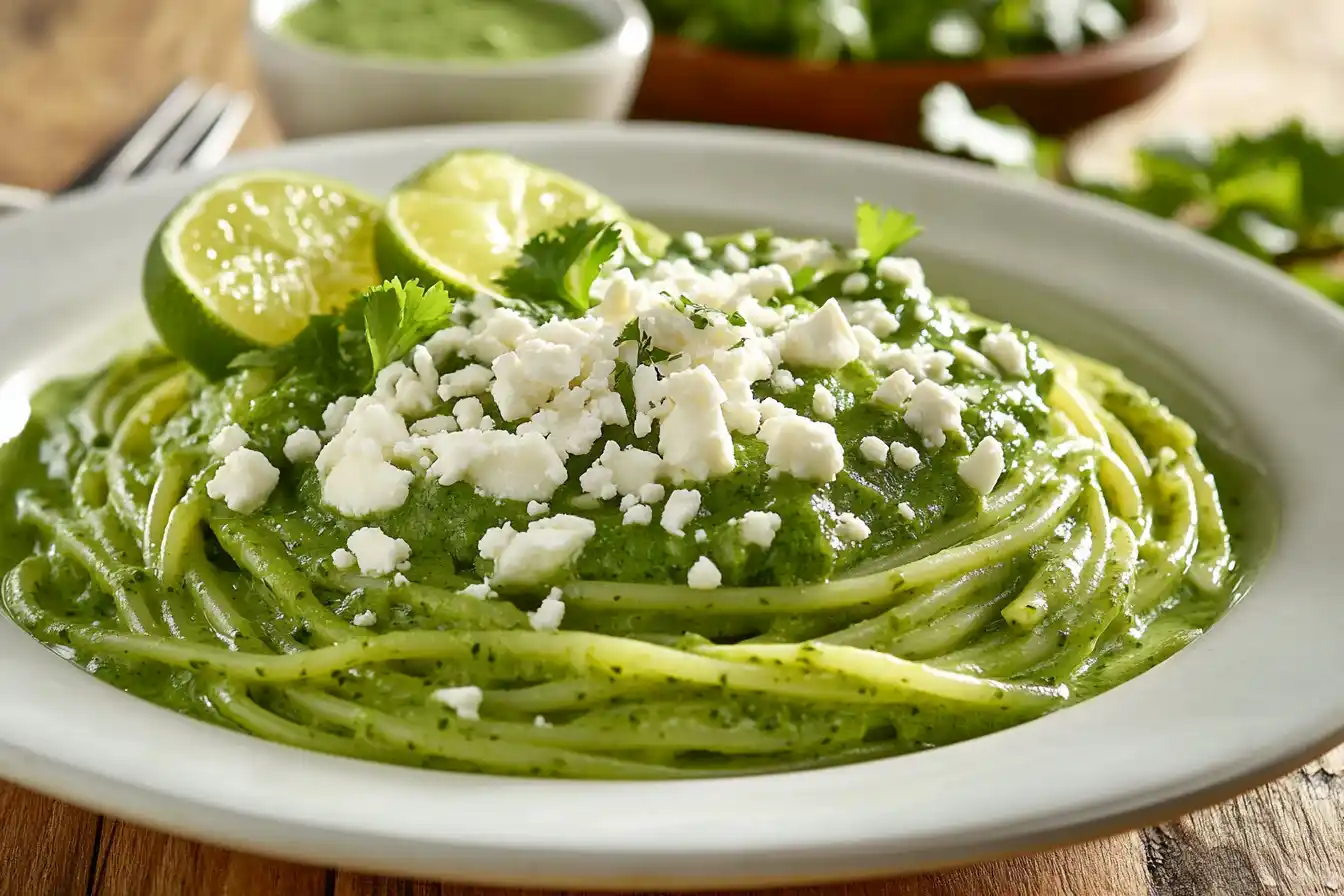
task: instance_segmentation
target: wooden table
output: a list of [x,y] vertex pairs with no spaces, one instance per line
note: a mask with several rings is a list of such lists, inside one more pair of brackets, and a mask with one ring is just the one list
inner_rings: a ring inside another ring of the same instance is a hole
[[[46,188],[57,186],[182,74],[191,73],[250,87],[253,79],[241,37],[245,0],[0,0],[0,181]],[[1049,853],[918,877],[806,891],[817,896],[872,894],[920,896],[1142,896],[1290,896],[1344,893],[1344,752],[1343,747],[1310,766],[1234,800],[1155,828]],[[1344,134],[1344,4],[1337,0],[1210,0],[1210,36],[1172,89],[1156,102],[1103,125],[1084,142],[1083,167],[1093,171],[1122,171],[1126,148],[1144,135],[1194,127],[1214,130],[1268,125],[1295,113]],[[0,783],[0,894],[241,894],[419,894],[484,892],[298,866],[200,845],[74,808]],[[266,145],[279,137],[263,109],[250,123],[240,145]]]

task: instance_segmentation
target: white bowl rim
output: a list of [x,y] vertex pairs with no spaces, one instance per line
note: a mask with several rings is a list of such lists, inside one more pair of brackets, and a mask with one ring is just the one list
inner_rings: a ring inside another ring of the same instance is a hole
[[[531,78],[556,73],[586,70],[614,59],[638,58],[649,53],[653,36],[652,19],[641,0],[544,0],[577,10],[599,26],[602,32],[598,39],[572,49],[542,57],[498,61],[453,59],[439,60],[356,54],[286,36],[278,28],[278,21],[267,23],[261,13],[262,7],[278,0],[249,0],[249,28],[255,39],[266,41],[277,52],[282,52],[310,62],[347,67],[373,73],[451,76],[457,78]],[[616,24],[598,20],[594,9],[606,10]],[[308,0],[278,1],[286,4],[286,12]]]
[[[991,736],[908,757],[795,775],[699,782],[620,784],[515,780],[380,768],[333,757],[304,754],[229,733],[210,732],[210,749],[243,762],[243,784],[184,778],[171,768],[149,768],[127,742],[88,746],[68,736],[92,734],[83,718],[67,718],[26,692],[46,682],[0,682],[0,769],[6,777],[75,802],[227,845],[295,858],[391,872],[448,875],[482,882],[671,888],[826,880],[907,871],[1073,842],[1188,811],[1286,772],[1344,737],[1344,694],[1332,685],[1344,671],[1327,619],[1300,618],[1306,598],[1285,583],[1322,594],[1321,572],[1340,570],[1315,522],[1338,519],[1329,497],[1344,492],[1344,470],[1334,464],[1296,468],[1301,457],[1327,462],[1329,448],[1305,437],[1269,445],[1285,519],[1280,542],[1253,591],[1275,594],[1274,610],[1251,598],[1157,671],[1064,712]],[[882,169],[957,189],[1080,229],[1113,236],[1121,248],[1141,248],[1151,259],[1239,287],[1224,297],[1229,310],[1275,312],[1275,327],[1254,337],[1291,351],[1291,338],[1344,348],[1344,313],[1268,267],[1168,222],[1148,218],[1098,199],[1018,183],[976,166],[871,144],[726,127],[673,125],[515,124],[420,128],[298,142],[280,149],[240,154],[228,168],[299,167],[309,160],[373,160],[414,146],[427,149],[496,144],[633,152],[654,148],[697,155],[752,153],[814,167]],[[1174,715],[1152,721],[1197,741],[1160,742],[1147,731],[1125,732],[1133,767],[1106,767],[1119,781],[1049,764],[1061,786],[1046,800],[1017,780],[988,780],[1010,804],[985,806],[986,817],[961,817],[950,830],[872,805],[884,776],[912,780],[932,766],[986,758],[989,743],[1007,753],[1099,725],[1122,704],[1131,712],[1148,701]],[[331,794],[310,794],[307,808],[274,798],[263,776],[278,766],[295,773],[318,766],[376,803],[384,785],[408,792],[451,782],[469,802],[488,789],[489,799],[525,812],[514,819],[527,833],[503,838],[482,819],[447,818],[433,830],[410,830],[400,817],[383,818],[375,831],[364,814],[331,815]],[[35,237],[87,216],[177,195],[201,175],[178,175],[67,200],[0,225],[0,257],[22,251]],[[830,804],[807,804],[797,817],[762,816],[770,807],[753,803],[778,785],[795,797],[825,785],[865,788],[838,816]],[[140,703],[95,682],[130,724],[147,719],[175,737],[201,724]],[[1339,382],[1329,356],[1300,351],[1267,376],[1319,380],[1315,398]],[[1180,714],[1222,711],[1204,732]],[[613,820],[583,812],[617,805],[636,813]],[[1237,676],[1251,689],[1225,695],[1219,675]],[[1344,421],[1318,413],[1321,431],[1344,435]],[[1212,684],[1212,691],[1166,693],[1164,684]],[[1246,671],[1243,650],[1261,648],[1262,667]],[[757,832],[732,826],[745,818],[763,825]],[[545,795],[534,803],[517,800],[522,790]],[[717,812],[705,813],[700,799],[713,795]],[[1344,623],[1344,606],[1320,605]],[[1278,643],[1286,628],[1297,641]]]

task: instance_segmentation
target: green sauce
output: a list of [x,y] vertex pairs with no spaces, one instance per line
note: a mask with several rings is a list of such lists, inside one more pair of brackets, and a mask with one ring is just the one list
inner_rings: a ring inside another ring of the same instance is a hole
[[[370,759],[444,769],[574,777],[659,777],[789,770],[909,752],[990,733],[1106,690],[1156,665],[1221,617],[1242,586],[1240,499],[1256,490],[1226,459],[1212,463],[1236,547],[1221,582],[1202,588],[1194,571],[1218,546],[1206,509],[1180,504],[1177,449],[1194,437],[1152,398],[1109,371],[1088,373],[1082,384],[1133,436],[1154,470],[1141,489],[1153,511],[1132,559],[1098,557],[1093,585],[1071,584],[1062,546],[1095,520],[1085,497],[1051,533],[953,585],[798,611],[799,586],[855,575],[982,512],[983,501],[961,477],[959,452],[929,450],[913,470],[861,462],[855,452],[864,436],[916,445],[917,432],[869,400],[879,380],[862,360],[835,370],[796,369],[794,389],[759,380],[754,394],[807,413],[818,385],[836,397],[834,430],[846,450],[846,468],[830,483],[770,475],[759,438],[736,436],[737,470],[700,486],[704,501],[687,537],[672,537],[659,526],[624,525],[615,505],[586,503],[579,482],[606,440],[653,451],[655,438],[613,425],[586,456],[570,458],[568,481],[550,499],[550,512],[585,516],[597,526],[571,573],[580,582],[620,582],[619,596],[606,606],[570,598],[561,633],[532,632],[527,616],[546,589],[519,589],[486,601],[459,592],[493,571],[479,553],[482,535],[505,520],[521,532],[533,517],[525,505],[418,476],[403,507],[365,521],[344,518],[325,504],[313,464],[280,462],[280,481],[262,509],[241,517],[199,495],[213,463],[207,444],[229,419],[244,426],[251,448],[277,460],[297,427],[321,428],[328,403],[362,389],[363,370],[249,369],[207,384],[161,350],[150,350],[89,377],[49,384],[35,397],[26,431],[0,449],[0,571],[6,571],[3,610],[53,649],[113,685],[186,714],[293,745]],[[1059,370],[1029,337],[1029,370],[1011,381],[959,358],[950,369],[955,384],[980,393],[962,415],[968,443],[999,432],[1010,474],[1053,437],[1050,394]],[[983,327],[958,299],[932,299],[876,281],[853,299],[877,300],[895,321],[892,339],[951,350],[980,342]],[[207,519],[180,549],[185,573],[169,582],[157,553],[142,557],[141,537],[171,470],[205,471],[176,507],[196,506]],[[863,649],[909,661],[907,677],[927,668],[964,672],[986,681],[970,698],[924,684],[812,670],[817,647]],[[376,525],[412,548],[411,580],[399,585],[351,577],[332,565],[332,553],[363,525]],[[430,653],[284,677],[295,655],[316,664],[332,644],[403,635],[435,639]],[[755,685],[687,677],[703,648],[768,652],[735,668]],[[1002,612],[1036,575],[1052,569],[1048,612],[1030,627],[1017,628]],[[726,587],[659,602],[649,589],[682,583],[700,556],[712,558]],[[478,684],[492,693],[482,720],[463,720],[430,697],[439,689]],[[186,386],[168,418],[144,432],[132,407],[183,376]],[[781,301],[807,311],[843,291],[844,270],[821,275]],[[745,544],[735,521],[754,509],[777,513],[783,524],[769,547]],[[137,612],[156,633],[119,652],[100,638],[123,634]],[[835,535],[843,512],[869,520],[872,536],[855,544]],[[684,240],[673,241],[670,256],[719,270],[713,258],[699,259]],[[614,386],[632,406],[630,364],[622,361]],[[731,588],[783,586],[742,604]],[[1012,509],[1029,516],[1043,499],[1028,489]],[[104,563],[106,589],[91,578],[89,557]],[[344,620],[374,615],[377,627],[351,629]],[[805,652],[791,661],[767,651],[794,646]],[[1180,531],[1196,539],[1174,560]],[[761,676],[807,675],[761,686]],[[443,374],[468,362],[459,356],[440,365]],[[752,240],[752,267],[768,259]],[[59,530],[66,546],[41,549]],[[257,676],[224,662],[256,663]],[[579,645],[561,657],[551,644]]]
[[358,55],[427,60],[513,60],[545,57],[577,49],[598,40],[602,32],[599,26],[584,14],[564,4],[547,0],[313,0],[288,14],[281,23],[284,32],[298,39]]

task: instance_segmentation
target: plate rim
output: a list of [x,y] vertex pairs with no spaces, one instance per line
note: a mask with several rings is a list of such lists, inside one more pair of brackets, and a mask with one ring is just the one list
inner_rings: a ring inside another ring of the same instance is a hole
[[[999,836],[1006,848],[991,855],[966,847],[945,849],[946,857],[883,859],[889,840],[878,834],[850,841],[844,853],[833,843],[743,846],[739,844],[673,843],[654,851],[624,851],[610,844],[587,856],[567,846],[546,859],[570,871],[528,867],[516,876],[494,860],[468,862],[476,867],[450,873],[454,879],[517,885],[616,887],[626,870],[576,875],[574,860],[633,862],[640,866],[639,888],[693,888],[850,879],[947,866],[1075,842],[1080,831],[1090,838],[1202,806],[1279,776],[1344,737],[1344,711],[1336,722],[1312,726],[1311,733],[1235,772],[1225,768],[1213,782],[1198,783],[1142,805],[1082,820],[1070,829],[1059,822]],[[420,128],[300,141],[277,148],[241,152],[224,168],[227,172],[331,154],[376,155],[415,143],[467,145],[466,140],[612,141],[667,140],[720,148],[735,144],[756,145],[763,152],[823,153],[823,164],[838,164],[847,159],[904,170],[907,175],[971,183],[973,191],[996,193],[1024,203],[1086,216],[1101,226],[1168,243],[1197,264],[1240,276],[1299,317],[1307,315],[1344,345],[1344,314],[1261,264],[1167,222],[1149,218],[1100,200],[1046,185],[1029,187],[973,165],[873,144],[732,127],[636,123],[621,125],[558,124],[480,125]],[[353,830],[323,830],[309,819],[301,822],[308,839],[293,837],[276,852],[254,836],[219,830],[230,826],[218,816],[236,811],[217,803],[208,809],[194,803],[195,819],[184,817],[176,796],[108,777],[97,783],[98,771],[83,768],[83,784],[98,791],[81,790],[55,755],[35,753],[15,740],[0,721],[0,774],[61,798],[156,826],[189,831],[191,836],[275,855],[330,862],[333,846],[315,854],[318,840],[359,837]],[[68,216],[89,215],[102,208],[175,192],[181,184],[199,182],[201,175],[176,175],[124,188],[60,200],[39,211],[0,224],[0,246],[10,234]],[[816,868],[816,874],[794,869],[781,878],[760,870],[739,879],[712,870],[709,877],[676,869],[666,860],[717,859],[722,867],[723,852],[732,849],[737,859],[767,857],[783,848],[798,852],[793,862]],[[455,852],[486,851],[491,844],[452,844],[429,838],[421,843]],[[406,867],[381,865],[376,856],[349,866],[388,873],[407,873]],[[138,789],[142,802],[129,810],[116,788]],[[1188,655],[1220,629],[1216,628],[1174,658],[1188,665]],[[264,828],[296,823],[274,817],[252,818]],[[506,849],[499,852],[505,862],[523,859]],[[1065,716],[1103,700],[1105,696],[1070,709]],[[954,745],[931,752],[946,755],[965,745]],[[333,757],[321,757],[326,762],[365,764]],[[267,743],[264,749],[301,752]],[[1005,738],[1022,727],[987,739]],[[846,768],[876,768],[881,762]],[[0,691],[0,708],[9,695]],[[250,743],[256,739],[230,734]]]

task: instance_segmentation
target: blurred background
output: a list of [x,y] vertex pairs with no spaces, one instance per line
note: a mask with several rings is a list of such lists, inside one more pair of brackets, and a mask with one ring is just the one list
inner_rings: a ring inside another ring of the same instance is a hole
[[[269,108],[248,46],[248,0],[3,0],[0,9],[0,182],[52,189],[64,183],[110,141],[139,118],[184,74],[259,92],[257,105],[238,141],[238,147],[263,146],[284,136]],[[1196,131],[1218,134],[1269,127],[1288,116],[1300,116],[1321,132],[1344,133],[1344,4],[1336,0],[1194,0],[1205,21],[1202,34],[1169,83],[1154,96],[1083,130],[1075,157],[1082,170],[1099,175],[1122,173],[1129,168],[1129,150],[1144,138]],[[682,25],[700,9],[779,6],[776,0],[664,0],[652,4],[661,21]],[[923,0],[891,0],[897,5],[958,9],[997,5]],[[877,120],[885,114],[881,104],[870,99],[857,114]],[[784,54],[795,48],[766,37],[761,45]],[[788,91],[788,79],[771,76],[781,91]],[[838,86],[834,104],[850,102]],[[1048,41],[1038,41],[1031,51],[1048,50]],[[658,75],[659,61],[656,57],[648,74]],[[732,113],[715,106],[718,117]],[[827,6],[810,0],[804,6]]]
[[[409,125],[491,120],[635,118],[716,122],[812,132],[921,147],[1060,182],[1187,224],[1281,269],[1335,301],[1344,302],[1344,85],[1344,0],[208,0],[0,0],[0,208],[40,205],[56,192],[187,166],[208,167],[226,150],[266,146],[291,138]],[[127,133],[157,113],[164,127],[126,148]]]

